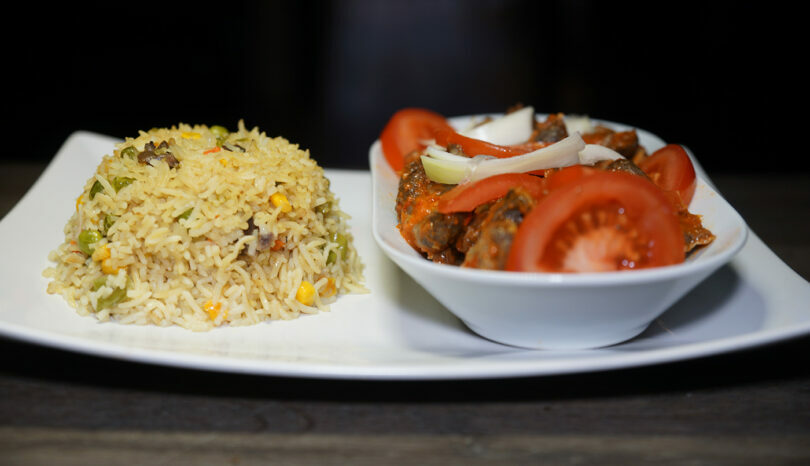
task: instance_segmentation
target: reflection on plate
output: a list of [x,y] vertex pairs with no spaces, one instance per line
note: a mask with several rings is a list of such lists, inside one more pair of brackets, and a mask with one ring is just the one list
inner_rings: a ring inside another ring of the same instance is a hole
[[570,373],[640,366],[726,352],[810,333],[810,285],[781,262],[753,233],[740,254],[672,307],[645,332],[629,342],[608,348],[576,351],[541,351],[517,349],[482,339],[469,330],[382,254],[371,237],[371,181],[369,172],[326,170],[343,208],[353,217],[350,223],[364,261],[370,294],[342,296],[329,312],[290,321],[270,322],[250,327],[221,328],[205,333],[193,333],[177,328],[127,326],[81,317],[58,296],[45,294],[47,282],[41,275],[50,250],[62,240],[62,231],[80,189],[104,154],[111,150],[114,138],[81,132],[71,136],[38,181],[14,209],[0,223],[0,241],[6,245],[0,276],[4,289],[0,299],[0,335],[58,348],[113,358],[181,367],[256,374],[356,379],[426,379],[506,377]]

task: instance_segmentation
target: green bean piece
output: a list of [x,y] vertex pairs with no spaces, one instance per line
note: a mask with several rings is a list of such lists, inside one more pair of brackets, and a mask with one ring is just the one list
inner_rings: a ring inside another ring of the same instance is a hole
[[193,208],[189,208],[178,216],[175,218],[179,220],[180,219],[186,220],[190,217],[193,210]]
[[327,264],[331,264],[336,262],[338,253],[342,259],[345,259],[348,253],[348,241],[346,237],[341,233],[335,232],[330,235],[330,241],[337,244],[338,246],[330,252],[327,258]]
[[119,217],[114,215],[109,214],[105,214],[103,225],[102,235],[106,237],[110,227],[117,221]]
[[339,244],[338,250],[341,252],[341,257],[345,259],[348,251],[348,242],[347,237],[340,233],[333,233],[333,241]]
[[126,157],[132,159],[136,158],[139,152],[134,146],[129,146],[121,150],[121,155],[122,157]]
[[94,244],[102,239],[102,235],[100,232],[93,230],[82,230],[78,236],[78,245],[81,251],[91,256],[95,248]]
[[112,307],[122,301],[126,297],[127,293],[127,288],[115,288],[110,295],[97,299],[96,311],[100,311],[106,308]]
[[100,192],[104,190],[103,186],[97,179],[92,186],[90,191],[89,196],[91,200],[94,199],[95,195]]
[[128,177],[114,177],[112,184],[117,193],[121,189],[131,184],[135,179]]
[[315,207],[315,211],[320,214],[325,215],[331,211],[331,202],[326,202]]
[[92,291],[98,291],[102,286],[106,285],[107,277],[105,276],[100,276],[93,280],[92,287]]

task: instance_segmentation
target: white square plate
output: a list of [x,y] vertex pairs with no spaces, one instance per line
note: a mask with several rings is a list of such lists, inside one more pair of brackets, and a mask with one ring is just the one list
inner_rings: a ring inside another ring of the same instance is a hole
[[371,175],[365,171],[326,170],[342,208],[353,217],[350,222],[363,263],[370,294],[341,296],[329,312],[288,321],[273,321],[250,327],[222,327],[206,333],[194,333],[182,329],[99,323],[91,317],[81,317],[59,297],[45,293],[47,281],[41,274],[48,265],[47,254],[63,240],[63,227],[73,210],[76,197],[104,154],[111,152],[115,138],[80,131],[69,138],[34,186],[0,223],[0,240],[5,258],[0,267],[0,335],[42,345],[111,358],[189,368],[268,375],[355,379],[428,379],[512,377],[571,373],[646,365],[729,352],[810,333],[810,285],[775,256],[753,232],[740,254],[673,306],[644,333],[627,343],[595,350],[565,351],[524,350],[498,344],[478,337],[382,254],[371,237]]

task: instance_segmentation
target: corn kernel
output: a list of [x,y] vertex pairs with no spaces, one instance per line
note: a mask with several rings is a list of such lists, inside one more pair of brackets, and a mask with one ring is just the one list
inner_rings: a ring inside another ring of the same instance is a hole
[[100,262],[110,258],[111,254],[110,250],[109,245],[104,245],[103,247],[99,247],[95,249],[92,255],[92,259],[95,261]]
[[325,284],[321,293],[320,294],[321,296],[328,297],[334,296],[337,292],[335,280],[334,278],[329,277],[326,284]]
[[224,158],[220,159],[219,158],[219,162],[223,167],[227,167],[228,163],[228,160]]
[[111,259],[107,258],[107,259],[102,260],[102,272],[109,275],[113,275],[118,274],[116,273],[125,267],[120,266],[116,267],[111,264]]
[[296,294],[296,300],[307,306],[311,306],[314,302],[315,294],[315,289],[313,285],[309,282],[303,281],[299,287]]
[[273,193],[270,198],[272,204],[276,207],[280,208],[282,212],[286,213],[291,211],[291,205],[288,199],[284,194],[280,193]]
[[80,195],[76,200],[76,210],[78,211],[80,206],[84,203],[83,196],[84,195]]
[[221,310],[222,304],[219,302],[214,303],[213,301],[209,300],[204,303],[203,308],[208,314],[210,319],[214,320],[218,317]]
[[180,135],[185,139],[198,139],[202,136],[199,133],[195,132],[184,132]]

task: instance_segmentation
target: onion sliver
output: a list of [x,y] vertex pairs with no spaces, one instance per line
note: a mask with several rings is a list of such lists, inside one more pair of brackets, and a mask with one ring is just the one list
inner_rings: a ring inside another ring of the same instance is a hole
[[544,169],[564,167],[580,163],[579,152],[584,149],[586,145],[578,132],[560,141],[527,154],[506,158],[494,158],[476,157],[471,159],[452,155],[431,146],[421,158],[427,176],[433,181],[446,184],[456,184],[469,181],[475,181],[492,176],[505,173],[521,173]]
[[575,165],[579,163],[579,153],[586,145],[579,133],[575,133],[555,143],[532,152],[514,157],[485,160],[478,164],[471,166],[472,170],[465,181],[475,181],[492,176],[505,173],[522,173],[537,170]]
[[426,151],[427,155],[433,158],[438,159],[459,162],[468,163],[470,159],[469,157],[457,155],[448,152],[437,146],[427,146]]
[[485,141],[492,144],[503,145],[512,145],[521,143],[527,141],[530,137],[533,129],[534,117],[534,107],[525,107],[521,109],[504,115],[460,133],[464,136]]
[[574,132],[578,132],[581,134],[587,134],[593,130],[593,126],[588,116],[576,116],[566,115],[563,119],[568,134],[573,134]]
[[592,165],[600,161],[607,160],[616,160],[624,158],[621,154],[607,147],[595,144],[586,144],[585,148],[579,152],[579,163],[585,165]]
[[432,181],[445,184],[457,184],[464,180],[470,170],[470,164],[471,158],[466,161],[454,161],[430,157],[422,155],[421,158],[422,164],[428,178]]

